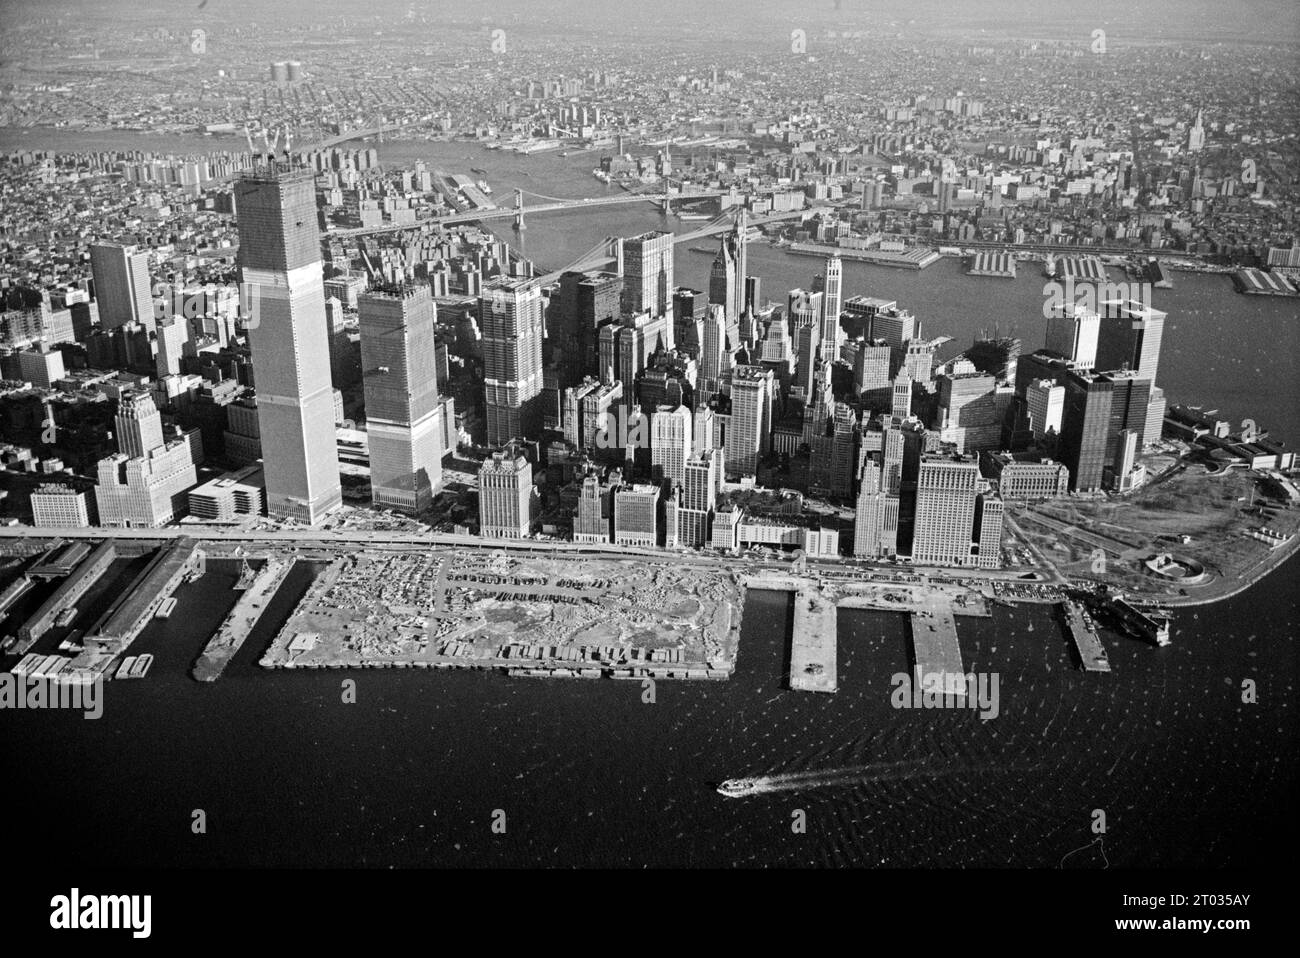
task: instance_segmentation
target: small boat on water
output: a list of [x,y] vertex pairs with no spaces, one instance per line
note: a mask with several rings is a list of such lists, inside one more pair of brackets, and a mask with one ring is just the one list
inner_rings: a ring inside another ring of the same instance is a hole
[[174,596],[170,596],[165,599],[160,604],[155,614],[158,619],[166,619],[170,617],[176,606],[177,600]]
[[755,793],[760,789],[761,783],[757,778],[728,779],[717,787],[717,793],[729,798],[743,797]]

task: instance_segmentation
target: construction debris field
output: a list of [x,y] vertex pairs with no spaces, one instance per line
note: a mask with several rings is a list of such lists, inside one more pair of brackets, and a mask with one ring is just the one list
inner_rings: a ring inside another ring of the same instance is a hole
[[260,661],[266,667],[469,667],[517,669],[525,674],[602,675],[726,678],[734,664],[743,592],[735,575],[728,570],[656,560],[527,556],[474,550],[437,549],[417,551],[368,550],[338,557],[318,576]]

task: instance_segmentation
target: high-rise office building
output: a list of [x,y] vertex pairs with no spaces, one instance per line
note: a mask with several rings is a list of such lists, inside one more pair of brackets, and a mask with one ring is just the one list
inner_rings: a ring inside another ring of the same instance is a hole
[[759,460],[769,452],[772,422],[773,376],[771,370],[755,366],[741,365],[733,371],[731,398],[731,418],[725,441],[724,462],[728,475],[743,476],[755,475]]
[[824,293],[794,289],[789,292],[787,302],[790,324],[794,334],[795,359],[796,365],[794,383],[807,393],[813,389],[817,366],[821,359],[821,334]]
[[164,438],[161,415],[150,393],[142,389],[125,391],[120,398],[114,422],[117,447],[119,452],[129,458],[141,457],[164,444]]
[[359,327],[373,503],[377,506],[417,512],[429,509],[442,480],[442,431],[437,420],[439,394],[436,373],[436,307],[428,285],[378,287],[359,296]]
[[904,466],[907,455],[907,432],[902,428],[898,419],[889,419],[884,424],[882,443],[882,488],[887,493],[896,494],[900,492],[904,478]]
[[713,396],[720,392],[723,374],[727,364],[726,322],[724,308],[719,305],[711,305],[703,323],[703,338],[699,366],[699,374],[697,394],[697,406],[706,405]]
[[1124,430],[1132,431],[1138,438],[1138,449],[1147,443],[1144,434],[1147,422],[1152,385],[1151,380],[1137,370],[1122,370],[1099,374],[1099,378],[1107,379],[1112,385],[1112,395],[1106,453],[1108,459],[1113,459],[1120,434]]
[[938,409],[935,425],[943,442],[952,442],[961,453],[1001,448],[1004,428],[1013,398],[1013,386],[997,386],[997,381],[992,374],[971,371],[943,375],[939,378]]
[[858,344],[854,368],[854,391],[868,408],[877,409],[892,405],[892,384],[890,377],[891,349],[885,342],[879,341],[873,343],[864,341]]
[[588,544],[608,543],[611,537],[612,511],[610,487],[601,481],[600,476],[593,471],[588,473],[583,479],[579,489],[578,501],[573,530],[573,541]]
[[522,539],[530,535],[537,497],[534,489],[532,464],[512,443],[503,450],[492,453],[482,464],[479,474],[480,535],[489,538]]
[[883,558],[897,554],[897,543],[900,508],[898,493],[888,494],[882,486],[882,473],[880,465],[870,456],[863,463],[856,507],[854,531],[854,556],[861,558]]
[[513,439],[535,437],[542,425],[541,395],[543,382],[542,351],[543,327],[541,289],[531,280],[497,281],[484,290],[479,299],[479,319],[484,361],[485,401],[488,446],[501,446]]
[[244,174],[235,184],[241,280],[257,296],[258,315],[249,327],[269,516],[315,524],[342,503],[334,419],[334,406],[314,178],[311,170],[273,161]]
[[728,233],[721,237],[719,250],[711,267],[709,281],[709,304],[723,307],[728,324],[736,319],[741,311],[737,299],[737,253],[734,233]]
[[1115,458],[1113,463],[1109,486],[1112,490],[1123,493],[1131,491],[1135,486],[1135,476],[1138,472],[1136,459],[1139,447],[1140,434],[1130,429],[1123,429],[1118,435]]
[[912,547],[913,563],[988,568],[999,567],[1002,523],[1002,504],[981,477],[977,461],[962,459],[922,457],[919,465]]
[[183,317],[174,316],[170,319],[159,321],[156,326],[157,343],[156,372],[159,380],[171,375],[179,375],[185,346],[189,338],[189,321]]
[[1062,460],[1069,470],[1072,491],[1095,492],[1102,488],[1104,470],[1111,460],[1107,455],[1108,439],[1111,423],[1111,404],[1114,387],[1110,380],[1081,371],[1066,371],[1059,379],[1065,390],[1060,449]]
[[896,351],[899,357],[901,368],[905,368],[913,381],[926,386],[932,382],[935,354],[938,342],[919,339],[907,341],[904,347]]
[[851,495],[858,459],[858,421],[852,406],[834,401],[829,407],[826,428],[813,435],[810,442],[809,489],[812,494],[821,496],[847,498]]
[[148,265],[149,257],[148,251],[137,251],[137,247],[114,243],[94,243],[90,247],[92,273],[101,328],[112,329],[132,323],[141,323],[151,328],[154,322],[154,310]]
[[684,482],[686,464],[692,457],[694,445],[692,410],[682,404],[675,408],[667,406],[660,406],[652,415],[650,436],[651,448],[651,461],[654,478],[658,481],[667,480],[672,486]]
[[673,293],[673,309],[674,325],[673,340],[678,348],[694,359],[699,360],[703,334],[703,322],[708,313],[709,304],[707,295],[700,291],[679,287]]
[[616,272],[570,272],[563,273],[560,279],[561,316],[558,329],[547,333],[561,345],[561,386],[565,387],[579,383],[585,375],[595,375],[598,371],[598,327],[605,323],[617,321],[620,316],[623,280]]
[[588,376],[581,384],[563,389],[561,397],[561,427],[566,442],[578,449],[584,448],[586,436],[582,426],[582,400],[599,387],[601,383]]
[[868,338],[874,340],[883,340],[896,349],[904,349],[907,343],[920,335],[920,324],[911,312],[891,304],[877,307],[869,312],[870,320],[870,327],[867,333]]
[[762,335],[756,350],[759,362],[773,369],[782,383],[788,382],[794,366],[794,353],[793,346],[789,333],[789,327],[783,316],[777,315],[766,322],[762,329]]
[[33,525],[39,528],[46,527],[83,528],[91,526],[90,499],[86,491],[57,483],[45,483],[31,493],[30,500],[33,516]]
[[758,302],[751,303],[748,298],[747,249],[748,243],[748,209],[742,205],[738,212],[735,230],[736,271],[735,275],[736,291],[734,296],[737,314],[744,314],[749,307],[757,308]]
[[1200,152],[1204,147],[1205,139],[1205,135],[1203,123],[1202,110],[1198,108],[1194,123],[1188,131],[1187,150],[1190,153]]
[[882,310],[889,311],[897,308],[897,302],[874,297],[858,295],[842,300],[841,310],[847,324],[847,335],[851,338],[863,337],[868,339],[881,337],[873,337],[871,327],[873,317]]
[[1042,379],[1029,382],[1025,392],[1027,409],[1029,417],[1029,425],[1035,440],[1041,440],[1050,432],[1060,435],[1065,397],[1065,388],[1052,379]]
[[1045,346],[1049,350],[1073,362],[1076,368],[1085,370],[1094,368],[1097,358],[1100,317],[1097,313],[1068,302],[1056,308],[1048,319]]
[[115,422],[119,452],[98,462],[95,495],[101,525],[122,528],[153,528],[163,525],[184,514],[187,506],[186,492],[197,483],[197,468],[203,457],[200,430],[177,431],[169,437],[162,428],[161,419],[151,396],[146,390],[128,391],[119,401],[119,412]]
[[51,388],[66,375],[62,352],[58,350],[51,350],[46,342],[42,341],[32,348],[20,351],[18,359],[21,378],[40,388]]
[[653,547],[658,544],[658,520],[660,491],[657,486],[646,484],[623,485],[614,491],[614,542],[619,545],[630,546]]
[[579,408],[581,418],[578,433],[581,437],[580,447],[592,455],[612,454],[621,449],[616,419],[611,410],[619,403],[625,393],[621,383],[615,382],[611,384],[598,384],[596,388],[585,393],[580,399]]
[[1146,421],[1142,434],[1142,444],[1151,445],[1159,442],[1162,437],[1165,416],[1167,405],[1163,389],[1152,384],[1149,395]]
[[1155,384],[1166,313],[1132,300],[1116,300],[1100,304],[1100,316],[1096,355],[1096,370],[1105,371],[1127,369],[1136,371]]
[[672,309],[672,295],[674,288],[674,234],[666,232],[652,231],[622,241],[624,273],[622,312],[634,314],[648,311],[653,318],[670,313]]
[[891,417],[900,420],[906,419],[911,413],[912,391],[912,380],[906,369],[901,369],[893,381],[891,395]]
[[833,256],[828,259],[825,273],[820,334],[820,352],[823,363],[832,364],[838,360],[843,338],[839,320],[841,304],[843,262],[839,257]]
[[[603,357],[607,354],[613,365],[613,379],[628,384],[633,384],[646,368],[651,357],[658,351],[673,349],[671,315],[652,316],[646,313],[625,316],[616,324],[607,324],[601,328]],[[632,397],[629,389],[625,395],[629,402]]]
[[722,450],[712,449],[694,456],[686,465],[677,508],[677,540],[680,545],[698,548],[708,543],[713,512],[715,508],[724,468]]

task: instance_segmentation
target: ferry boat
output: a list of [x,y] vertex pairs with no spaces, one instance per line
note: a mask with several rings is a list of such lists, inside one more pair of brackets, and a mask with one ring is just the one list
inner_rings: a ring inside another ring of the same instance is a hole
[[729,798],[743,797],[757,792],[760,787],[760,780],[756,778],[742,778],[726,780],[718,786],[717,793]]
[[1057,266],[1055,257],[1053,253],[1048,252],[1044,261],[1044,276],[1048,278],[1055,278],[1057,274]]
[[174,610],[178,600],[173,596],[169,596],[160,604],[155,614],[157,619],[168,619]]
[[484,179],[479,179],[476,183],[477,188],[486,195],[491,195],[493,191],[492,189]]

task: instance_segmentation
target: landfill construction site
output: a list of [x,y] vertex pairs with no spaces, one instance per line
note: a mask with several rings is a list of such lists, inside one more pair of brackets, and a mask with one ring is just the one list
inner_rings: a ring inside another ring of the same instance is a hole
[[744,587],[730,569],[640,557],[629,559],[567,555],[552,557],[470,549],[368,550],[339,555],[316,577],[259,662],[269,668],[471,668],[504,670],[515,676],[726,679],[735,665]]

